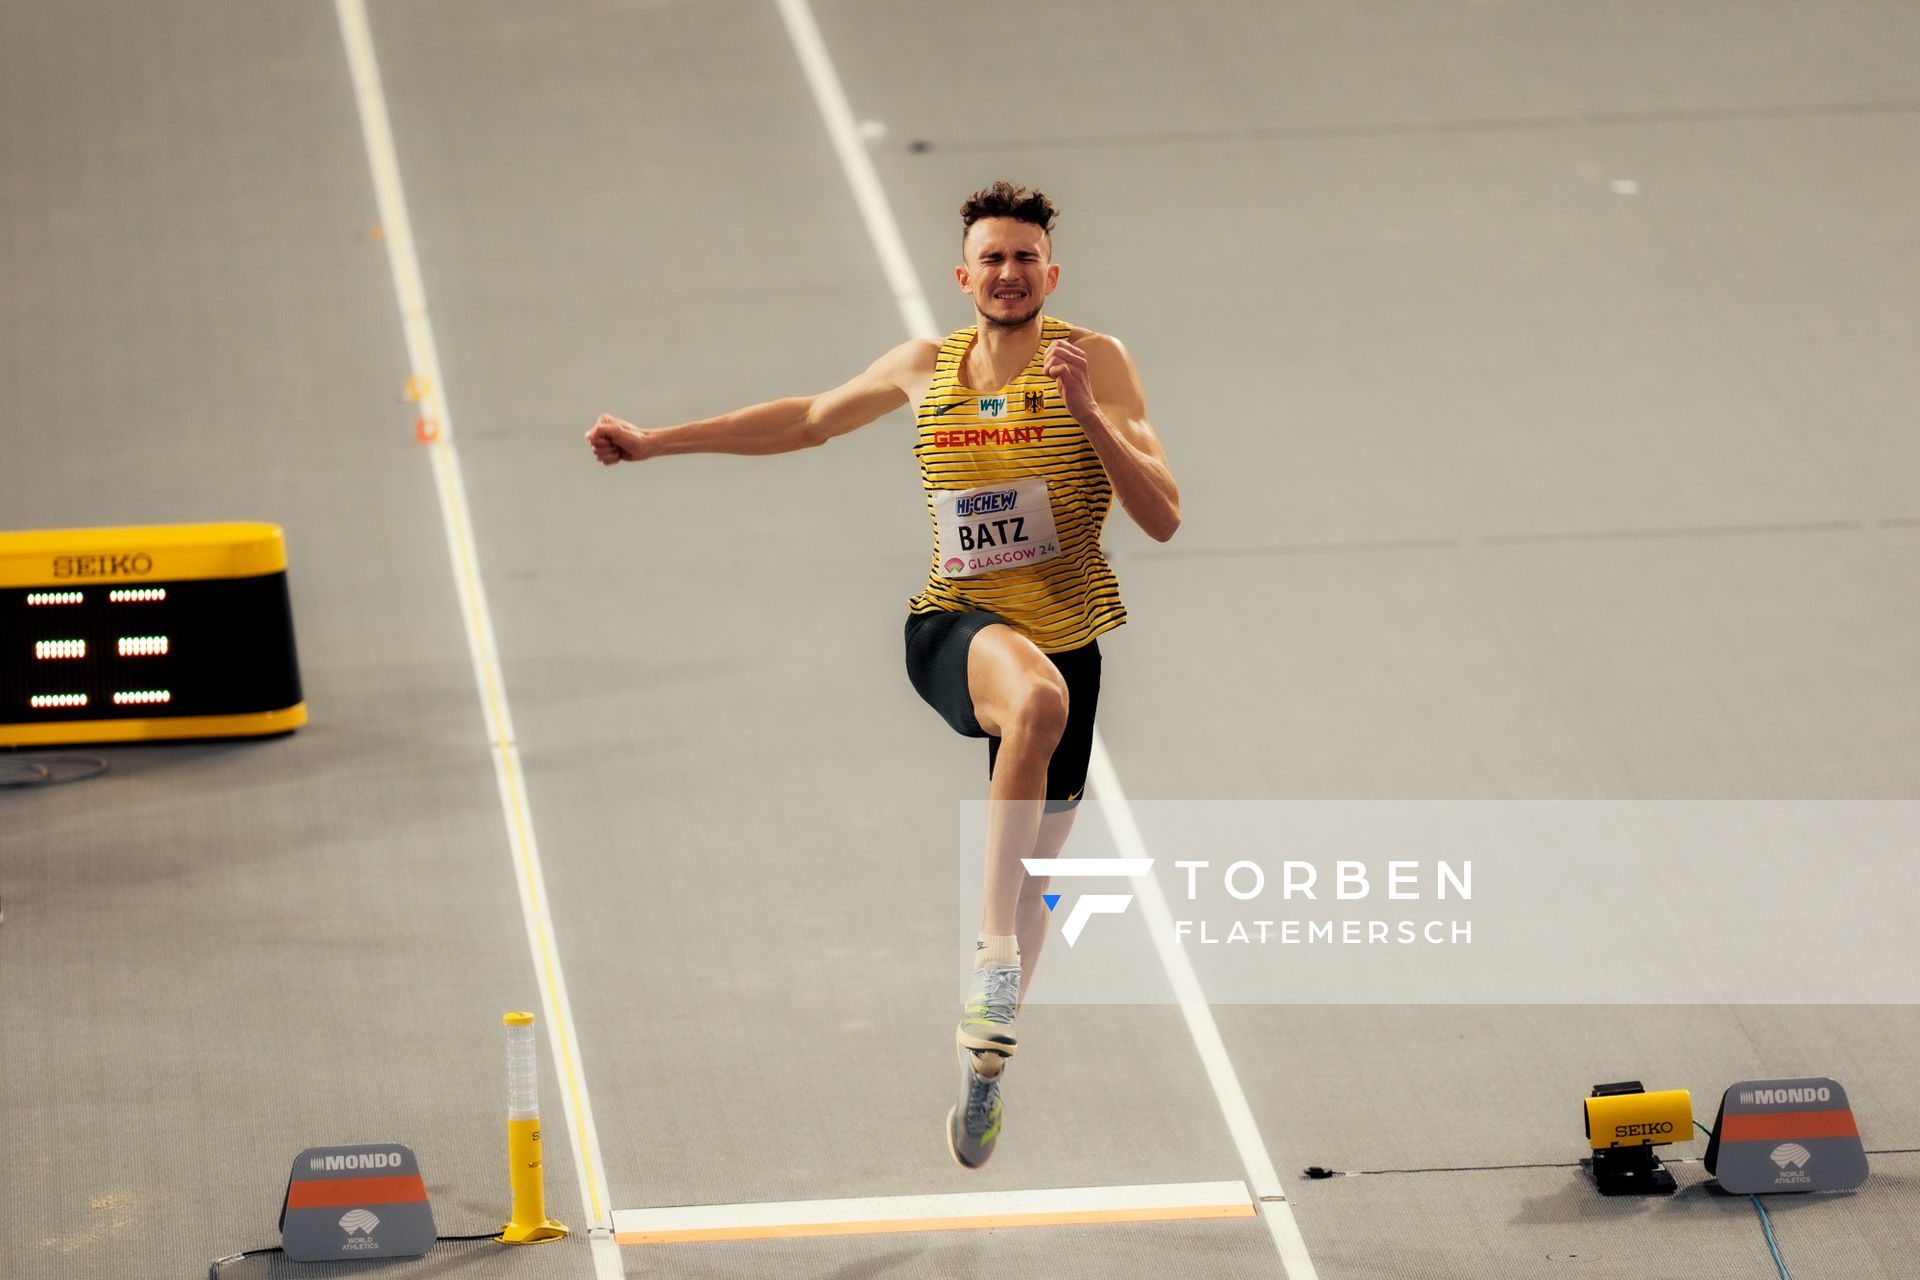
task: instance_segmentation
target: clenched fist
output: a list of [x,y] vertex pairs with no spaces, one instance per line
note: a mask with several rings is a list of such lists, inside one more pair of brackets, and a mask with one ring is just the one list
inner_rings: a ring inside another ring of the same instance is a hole
[[645,433],[631,424],[610,415],[603,414],[585,435],[596,459],[604,465],[611,466],[623,461],[641,461],[656,455],[657,450],[650,448]]
[[1049,345],[1044,362],[1044,374],[1055,380],[1066,408],[1076,420],[1084,422],[1100,412],[1094,396],[1087,355],[1068,339],[1058,339]]

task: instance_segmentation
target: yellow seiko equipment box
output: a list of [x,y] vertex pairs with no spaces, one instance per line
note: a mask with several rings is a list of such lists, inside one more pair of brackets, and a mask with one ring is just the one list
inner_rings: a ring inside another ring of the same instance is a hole
[[282,529],[259,522],[0,532],[0,747],[274,734],[306,724],[294,636]]

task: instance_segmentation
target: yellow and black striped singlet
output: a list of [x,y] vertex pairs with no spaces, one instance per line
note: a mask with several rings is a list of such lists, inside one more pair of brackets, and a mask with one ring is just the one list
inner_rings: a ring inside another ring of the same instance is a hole
[[[937,538],[927,587],[908,604],[912,613],[982,610],[1000,615],[1047,653],[1078,649],[1126,620],[1117,580],[1100,547],[1100,534],[1112,501],[1112,486],[1095,448],[1062,403],[1056,383],[1043,372],[1047,344],[1070,335],[1070,324],[1044,316],[1041,342],[1025,371],[995,395],[1004,397],[1003,417],[982,416],[982,392],[961,386],[961,365],[975,337],[977,325],[955,332],[941,345],[930,389],[917,414],[916,454]],[[1061,550],[1053,560],[952,580],[942,574],[938,558],[935,495],[1031,478],[1045,478]]]

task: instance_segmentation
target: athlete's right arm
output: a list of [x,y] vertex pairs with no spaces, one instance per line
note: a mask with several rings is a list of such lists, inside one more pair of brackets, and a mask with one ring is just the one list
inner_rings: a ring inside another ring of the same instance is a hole
[[816,446],[868,424],[909,402],[930,376],[938,344],[928,340],[911,340],[883,355],[859,375],[828,392],[758,404],[712,418],[662,428],[642,429],[610,415],[602,415],[585,435],[597,460],[606,465],[683,453],[722,453],[742,455],[771,455]]

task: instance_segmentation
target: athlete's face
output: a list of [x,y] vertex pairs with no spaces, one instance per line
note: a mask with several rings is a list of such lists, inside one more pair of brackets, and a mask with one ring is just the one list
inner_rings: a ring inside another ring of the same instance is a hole
[[971,296],[981,320],[988,325],[1016,328],[1029,324],[1040,314],[1045,297],[1054,291],[1060,268],[1051,262],[1049,234],[1035,224],[1004,216],[980,219],[968,229],[963,246],[964,263],[955,270],[960,287]]

